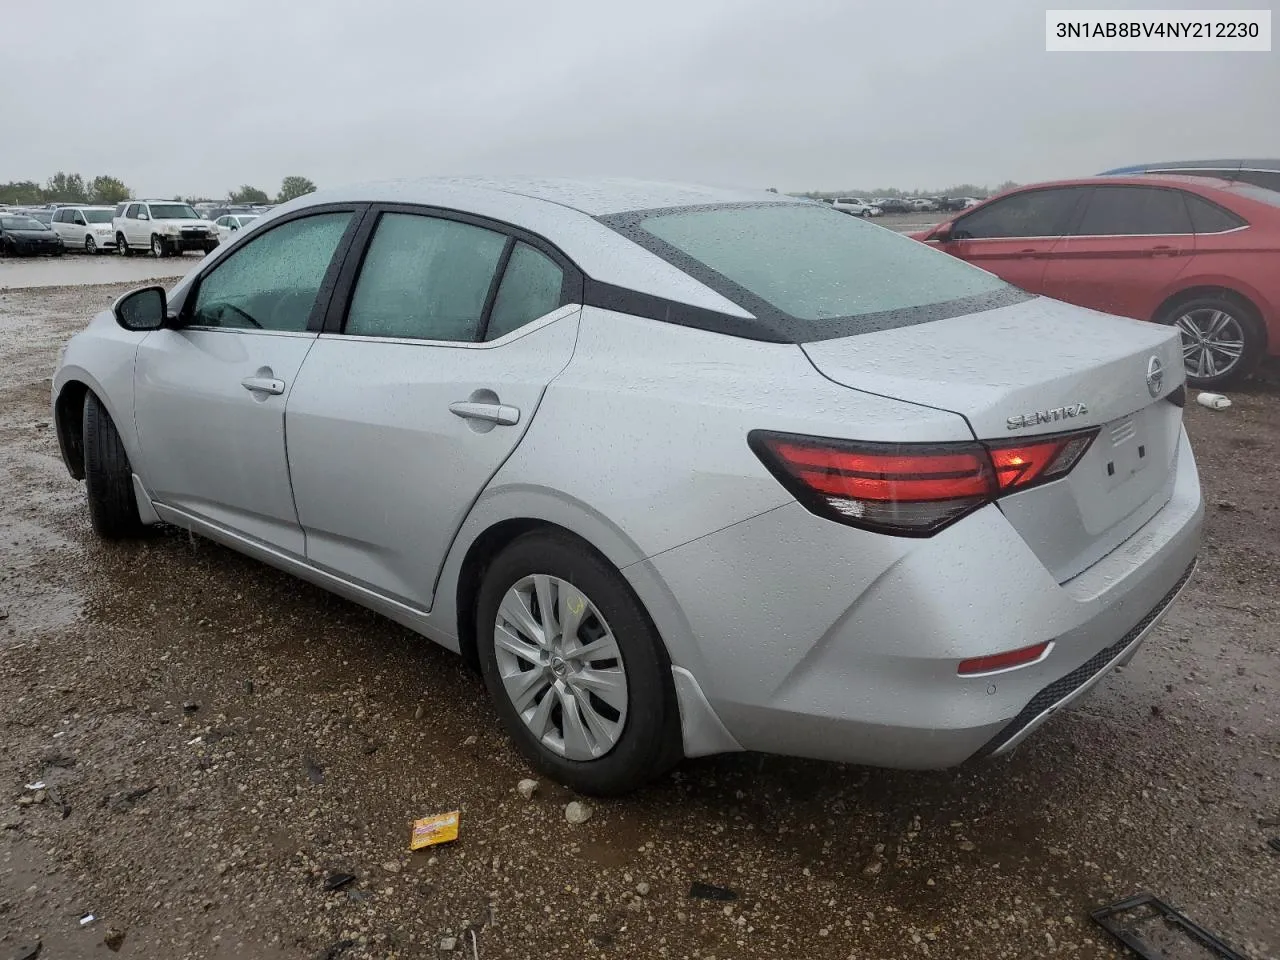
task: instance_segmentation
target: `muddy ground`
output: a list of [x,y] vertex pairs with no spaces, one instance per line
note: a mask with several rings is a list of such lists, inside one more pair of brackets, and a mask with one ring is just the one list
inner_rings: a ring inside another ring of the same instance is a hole
[[[1186,409],[1210,505],[1202,564],[1192,586],[1128,668],[1111,676],[1077,709],[1055,719],[1009,759],[945,773],[893,772],[743,754],[683,763],[672,776],[629,799],[592,803],[595,815],[583,825],[566,823],[567,792],[547,782],[526,802],[514,788],[529,773],[499,732],[480,683],[456,658],[373,614],[198,538],[168,528],[139,544],[103,545],[90,534],[81,487],[65,474],[50,424],[48,382],[60,344],[124,286],[18,290],[0,294],[0,855],[0,960],[40,940],[45,958],[437,958],[452,937],[463,956],[495,957],[846,958],[1120,957],[1087,912],[1144,889],[1159,893],[1253,958],[1280,956],[1280,857],[1265,841],[1280,833],[1280,588],[1280,378],[1251,384],[1226,412]],[[410,855],[406,849],[411,818],[460,808],[462,837],[453,845]],[[693,880],[734,888],[732,903],[688,899]],[[322,889],[330,870],[359,878],[335,893]]]

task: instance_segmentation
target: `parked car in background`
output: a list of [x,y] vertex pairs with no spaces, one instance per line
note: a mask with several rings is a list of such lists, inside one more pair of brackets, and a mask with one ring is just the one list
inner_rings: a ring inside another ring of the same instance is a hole
[[832,201],[832,207],[837,210],[860,217],[871,217],[878,216],[883,212],[869,201],[861,198],[837,198]]
[[1217,160],[1182,161],[1138,165],[1114,169],[1099,176],[1108,176],[1158,173],[1206,177],[1234,182],[1248,183],[1280,192],[1280,159],[1221,159]]
[[226,214],[218,218],[214,222],[217,229],[219,243],[228,242],[238,231],[257,219],[259,215],[255,213],[241,213],[237,214]]
[[42,255],[62,256],[65,251],[65,245],[50,226],[29,215],[0,212],[0,255],[9,256]]
[[976,207],[957,218],[913,236],[992,272],[1025,290],[1110,313],[1179,327],[1187,378],[1196,387],[1224,387],[1241,379],[1264,356],[1280,353],[1280,193],[1245,183],[1232,183],[1200,177],[1146,174],[1062,181],[1019,187]]
[[37,208],[29,209],[26,215],[46,226],[51,225],[54,211],[52,208]]
[[128,201],[117,208],[124,211],[112,218],[117,249],[128,257],[138,250],[149,250],[155,257],[164,257],[192,250],[211,252],[218,244],[216,227],[199,216],[189,204],[172,201]]
[[885,213],[900,213],[913,212],[915,209],[911,203],[902,198],[877,198],[874,203]]
[[124,296],[68,343],[52,382],[54,424],[69,473],[86,481],[89,519],[103,538],[132,537],[158,521],[186,527],[358,601],[477,663],[499,719],[519,751],[551,777],[585,793],[622,794],[689,756],[745,749],[899,767],[938,767],[1007,752],[1132,655],[1192,575],[1204,508],[1183,421],[1176,332],[1026,295],[993,275],[857,218],[776,194],[633,181],[447,179],[314,192],[209,257],[169,292],[154,286]]
[[920,211],[929,212],[937,210],[937,204],[932,198],[912,198],[908,201],[914,211]]
[[111,251],[116,247],[113,226],[113,208],[106,206],[82,206],[66,205],[54,212],[51,225],[68,249],[80,249],[89,254],[95,254],[104,250]]

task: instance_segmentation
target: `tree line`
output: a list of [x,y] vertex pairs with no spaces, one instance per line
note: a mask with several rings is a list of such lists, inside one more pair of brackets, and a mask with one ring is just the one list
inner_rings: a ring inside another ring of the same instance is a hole
[[[96,176],[90,179],[78,173],[67,173],[59,171],[42,184],[35,181],[12,181],[0,184],[0,203],[12,205],[34,205],[59,202],[104,205],[113,205],[135,197],[134,191],[118,178],[107,175]],[[273,200],[264,190],[244,184],[237,190],[230,190],[226,198],[176,197],[172,199],[191,203],[224,199],[234,203],[269,203]],[[316,184],[305,176],[292,175],[284,178],[273,202],[282,203],[315,191]]]

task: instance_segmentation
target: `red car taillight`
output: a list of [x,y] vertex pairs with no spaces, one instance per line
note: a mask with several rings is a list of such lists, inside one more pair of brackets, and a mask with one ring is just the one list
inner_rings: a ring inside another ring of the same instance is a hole
[[1002,496],[1066,476],[1084,454],[1099,430],[1091,430],[1007,441],[930,444],[863,442],[759,431],[749,433],[749,444],[772,474],[812,512],[846,524],[901,536],[930,536],[970,512]]

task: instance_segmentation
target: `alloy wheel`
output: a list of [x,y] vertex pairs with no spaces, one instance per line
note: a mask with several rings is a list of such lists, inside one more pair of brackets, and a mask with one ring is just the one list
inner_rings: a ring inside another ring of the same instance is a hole
[[497,669],[506,694],[519,716],[545,749],[572,761],[590,761],[610,753],[622,735],[627,718],[628,684],[621,652],[610,627],[594,603],[574,585],[553,575],[535,574],[520,579],[504,594],[496,616],[494,646]]
[[84,246],[85,253],[91,255],[96,254],[97,251],[96,242],[92,235],[87,235],[85,239]]
[[1175,322],[1181,333],[1184,362],[1187,376],[1202,379],[1214,378],[1227,374],[1239,364],[1244,352],[1244,331],[1238,318],[1226,311],[1211,307],[1192,309],[1179,315]]
[[158,258],[163,257],[165,253],[163,240],[158,236],[153,236],[151,247],[153,255]]

